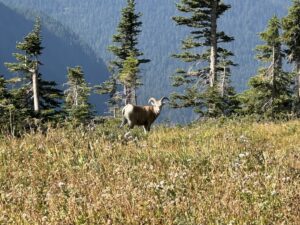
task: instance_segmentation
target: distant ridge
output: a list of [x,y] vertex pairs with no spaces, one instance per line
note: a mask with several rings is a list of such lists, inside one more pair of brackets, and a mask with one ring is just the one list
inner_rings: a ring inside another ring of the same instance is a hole
[[[176,89],[172,87],[170,77],[178,67],[183,66],[180,62],[170,57],[173,54],[179,52],[181,40],[187,35],[186,29],[175,25],[171,18],[179,13],[176,9],[175,4],[181,0],[160,0],[142,1],[136,0],[138,11],[143,13],[142,19],[143,23],[140,39],[140,47],[147,57],[153,61],[143,67],[141,72],[142,80],[144,84],[138,91],[138,102],[145,104],[150,96],[159,97],[159,96],[168,95]],[[127,1],[121,0],[49,0],[0,0],[7,5],[19,8],[23,8],[40,11],[59,21],[73,31],[92,48],[95,53],[107,62],[111,59],[112,55],[107,51],[107,47],[111,42],[111,37],[116,31],[116,27],[120,17],[120,11]],[[238,92],[247,89],[247,83],[250,77],[256,74],[258,63],[254,57],[254,47],[261,43],[257,34],[265,29],[268,20],[275,14],[279,17],[286,15],[288,7],[292,4],[290,0],[224,0],[225,3],[231,4],[231,9],[222,16],[219,25],[228,35],[234,36],[235,40],[229,46],[236,55],[234,60],[239,66],[233,69],[232,80]],[[194,118],[191,114],[172,109],[173,110],[165,110],[161,116],[161,120],[172,120],[178,122],[188,122]],[[184,120],[188,117],[188,121]]]
[[[41,60],[44,65],[40,68],[44,78],[48,80],[55,80],[61,88],[66,81],[67,67],[81,65],[83,68],[88,82],[94,85],[102,82],[108,78],[108,71],[102,59],[96,56],[92,50],[82,41],[78,37],[75,33],[66,28],[56,21],[48,16],[40,14],[43,24],[42,34],[43,38],[43,46],[45,47]],[[36,15],[34,11],[22,10],[16,11],[7,7],[0,3],[0,16],[1,14],[0,25],[1,32],[0,39],[0,74],[3,74],[7,77],[13,76],[5,69],[4,62],[10,62],[15,61],[11,54],[16,51],[15,47],[17,42],[22,40],[25,35],[32,30],[33,24],[33,20]],[[102,113],[106,112],[105,96],[94,95],[90,97],[91,103],[96,105],[97,112]]]

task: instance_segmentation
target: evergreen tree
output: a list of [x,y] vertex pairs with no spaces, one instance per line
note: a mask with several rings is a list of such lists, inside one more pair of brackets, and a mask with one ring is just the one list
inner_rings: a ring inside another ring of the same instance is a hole
[[[225,80],[230,81],[230,79],[222,79],[220,78],[224,70],[224,66],[220,60],[221,55],[226,52],[226,71],[234,64],[227,58],[233,55],[232,53],[222,47],[226,43],[233,41],[233,38],[218,30],[217,25],[217,21],[222,14],[227,11],[230,7],[219,0],[214,0],[210,1],[204,0],[182,0],[177,5],[177,9],[181,12],[186,14],[186,16],[177,16],[172,19],[179,25],[191,28],[190,34],[186,39],[182,41],[182,48],[183,52],[179,54],[175,54],[174,57],[192,65],[187,71],[183,69],[178,69],[176,73],[173,77],[173,85],[176,87],[184,86],[186,91],[182,94],[174,93],[172,96],[172,104],[174,108],[193,107],[195,112],[202,113],[208,116],[224,114],[222,108],[218,108],[219,103],[225,94]],[[229,77],[230,73],[226,73],[226,77]]]
[[131,103],[136,105],[137,104],[137,100],[136,91],[137,87],[141,85],[141,83],[138,75],[139,71],[138,65],[139,63],[137,58],[135,58],[134,54],[131,54],[124,62],[123,68],[122,68],[119,79],[122,85],[127,88],[126,93],[126,102]]
[[2,75],[0,75],[0,107],[2,107],[2,109],[6,107],[9,100],[9,93],[6,86],[6,81]]
[[230,58],[234,56],[233,53],[225,49],[222,49],[219,53],[219,63],[217,68],[219,72],[219,91],[217,96],[216,97],[220,99],[221,99],[221,103],[219,107],[215,107],[220,109],[220,113],[216,115],[218,116],[222,115],[229,116],[236,113],[240,106],[240,102],[238,100],[237,94],[234,88],[231,84],[231,67],[236,66],[237,66]]
[[[142,14],[140,13],[136,13],[136,4],[135,0],[127,0],[127,5],[122,11],[121,15],[121,19],[118,25],[117,30],[117,34],[113,36],[113,43],[116,44],[108,48],[112,53],[116,57],[115,60],[111,61],[111,65],[115,67],[116,72],[119,76],[124,66],[124,62],[125,62],[127,58],[131,56],[138,59],[138,66],[143,63],[147,63],[151,60],[139,58],[144,54],[137,48],[138,42],[138,36],[141,32],[140,28],[143,23],[139,20]],[[136,91],[132,89],[134,85],[128,85],[123,82],[124,96],[124,104],[133,103],[131,102],[127,102],[131,99],[136,99],[136,97],[131,98],[130,95]],[[118,83],[120,83],[120,77],[117,77]]]
[[114,67],[109,67],[109,70],[111,74],[110,78],[101,84],[99,85],[94,86],[95,92],[95,93],[100,94],[107,94],[109,95],[109,99],[107,102],[108,107],[110,112],[112,112],[115,119],[117,116],[117,110],[120,108],[122,100],[122,95],[118,90],[118,76],[113,68]]
[[281,27],[280,20],[275,16],[270,20],[266,30],[260,34],[260,38],[266,43],[263,45],[257,46],[256,50],[258,50],[257,59],[269,66],[265,67],[259,69],[258,73],[255,77],[251,78],[249,83],[252,88],[241,95],[241,99],[244,105],[243,111],[246,113],[264,115],[273,117],[282,113],[286,113],[291,111],[292,104],[291,75],[283,71],[282,66],[282,60],[283,56],[281,44],[281,37],[280,33]]
[[295,67],[295,71],[297,75],[296,80],[296,85],[297,89],[296,93],[297,95],[297,99],[298,111],[300,107],[300,0],[293,0],[293,4],[289,11],[288,15],[282,20],[283,31],[283,40],[287,46],[288,47],[287,51],[289,62],[294,63]]
[[65,109],[67,116],[67,120],[76,123],[74,124],[86,123],[91,119],[93,115],[92,108],[88,101],[88,98],[90,94],[91,89],[86,82],[84,78],[84,73],[81,68],[82,67],[78,66],[73,68],[68,68],[68,76],[67,74],[68,80],[67,84],[68,88],[65,91]]
[[60,105],[60,100],[62,96],[61,90],[55,89],[56,83],[52,81],[47,81],[43,80],[39,68],[42,64],[39,59],[42,53],[43,48],[41,45],[42,41],[41,32],[41,22],[39,18],[37,18],[32,32],[27,35],[22,42],[17,43],[16,48],[22,52],[13,54],[18,62],[14,63],[6,63],[6,65],[10,71],[16,73],[20,78],[20,83],[14,86],[18,87],[12,91],[16,108],[21,110],[23,116],[30,117],[30,116],[39,117],[45,119],[51,119],[56,113],[56,111]]
[[0,132],[8,132],[13,135],[14,133],[13,117],[13,113],[15,109],[14,105],[12,103],[12,97],[7,87],[7,80],[5,80],[3,76],[0,76],[0,126],[1,124]]
[[3,128],[3,125],[7,125],[8,117],[9,119],[8,113],[10,105],[10,100],[11,96],[10,96],[8,91],[6,82],[7,83],[3,76],[0,76],[0,124]]

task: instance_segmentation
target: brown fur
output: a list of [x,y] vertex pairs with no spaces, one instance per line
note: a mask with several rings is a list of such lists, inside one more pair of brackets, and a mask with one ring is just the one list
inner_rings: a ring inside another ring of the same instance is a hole
[[130,120],[136,125],[141,126],[150,124],[150,125],[155,121],[159,114],[156,114],[154,111],[154,107],[152,106],[134,106],[134,110],[133,111],[130,115]]
[[129,127],[132,128],[136,125],[139,126],[144,126],[145,132],[148,131],[150,131],[150,128],[152,124],[156,119],[159,115],[159,113],[155,113],[154,106],[136,106],[132,105],[133,107],[133,111],[128,114],[129,120],[129,122],[125,116],[125,112],[124,108],[122,113],[123,115],[123,123],[122,121],[121,127],[128,123]]
[[123,120],[121,125],[120,127],[124,126],[127,122],[129,126],[129,128],[133,128],[135,125],[140,126],[144,126],[145,133],[146,132],[150,131],[150,128],[152,124],[156,119],[159,115],[162,108],[164,104],[163,100],[168,100],[168,98],[164,97],[159,100],[154,99],[153,97],[149,99],[149,103],[153,104],[151,105],[153,106],[137,106],[130,104],[126,105],[123,109],[122,112],[123,116]]

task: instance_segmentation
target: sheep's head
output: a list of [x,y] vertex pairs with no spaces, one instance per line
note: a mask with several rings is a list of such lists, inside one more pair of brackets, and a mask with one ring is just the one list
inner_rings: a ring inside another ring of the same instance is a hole
[[151,97],[149,100],[149,103],[154,106],[155,113],[158,114],[159,114],[163,106],[166,102],[166,101],[170,101],[169,100],[167,97],[163,97],[159,100],[154,99],[156,98]]

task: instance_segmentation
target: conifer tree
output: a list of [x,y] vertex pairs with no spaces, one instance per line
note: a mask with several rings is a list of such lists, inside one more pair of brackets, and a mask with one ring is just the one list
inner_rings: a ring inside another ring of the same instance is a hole
[[6,81],[3,76],[0,76],[0,125],[2,126],[7,119],[8,118],[7,113],[9,105],[10,97],[8,90],[7,91]]
[[67,74],[68,80],[67,84],[68,88],[65,91],[65,109],[67,116],[67,120],[75,123],[76,124],[86,123],[91,119],[93,114],[91,105],[89,104],[88,99],[91,89],[86,82],[84,77],[84,73],[81,67],[79,66],[72,68],[68,68],[68,76]]
[[40,99],[38,89],[39,91],[39,84],[38,80],[39,70],[39,65],[41,64],[38,58],[42,53],[43,48],[41,45],[41,37],[40,33],[41,29],[40,19],[37,18],[33,31],[28,34],[24,39],[23,42],[19,42],[17,45],[17,49],[22,51],[26,54],[16,53],[14,55],[19,62],[17,63],[8,63],[7,65],[11,72],[20,72],[26,75],[26,79],[30,79],[30,84],[32,92],[33,102],[33,106],[34,112],[38,114],[40,111]]
[[283,18],[282,22],[283,30],[283,40],[287,46],[288,47],[287,51],[289,62],[294,63],[295,67],[295,71],[297,75],[296,79],[296,83],[297,91],[296,90],[297,99],[298,111],[300,107],[300,0],[293,0],[293,4],[290,8],[287,16]]
[[282,62],[283,54],[281,44],[281,34],[280,36],[281,26],[280,21],[275,15],[269,22],[266,30],[260,33],[260,37],[266,44],[257,46],[256,50],[258,51],[257,58],[261,62],[266,64],[268,66],[259,69],[258,73],[255,77],[251,78],[249,83],[252,88],[241,95],[241,99],[244,105],[243,111],[246,113],[264,115],[273,117],[279,114],[290,112],[292,106],[291,75],[283,71]]
[[8,101],[9,101],[9,95],[6,85],[6,81],[2,75],[0,75],[0,105],[1,107],[5,107],[6,106]]
[[41,46],[42,42],[41,31],[41,22],[39,18],[37,18],[32,32],[27,35],[22,42],[17,43],[16,49],[23,53],[15,53],[13,54],[18,62],[14,63],[6,63],[6,65],[10,71],[17,74],[20,79],[19,85],[16,85],[16,89],[12,91],[16,106],[21,109],[26,116],[32,116],[49,119],[56,114],[56,111],[60,105],[60,100],[62,96],[61,91],[56,88],[56,83],[52,81],[47,81],[43,80],[39,68],[42,64],[39,59],[42,53],[43,47]]
[[228,116],[236,113],[240,106],[240,103],[238,99],[237,94],[234,88],[231,84],[231,67],[236,66],[238,66],[231,59],[234,55],[232,52],[225,49],[223,49],[218,53],[219,55],[219,63],[217,69],[218,67],[219,75],[219,92],[218,94],[221,99],[222,105],[222,107],[220,107],[220,112],[222,112],[217,115],[223,115]]
[[[138,36],[141,32],[140,28],[142,24],[141,20],[140,22],[141,13],[136,13],[136,4],[135,0],[127,0],[127,6],[122,9],[121,15],[121,19],[118,25],[117,29],[117,33],[113,37],[113,43],[116,45],[109,46],[108,50],[109,49],[115,57],[115,59],[111,61],[111,65],[116,68],[114,69],[118,75],[117,77],[118,83],[121,83],[119,76],[124,66],[124,62],[125,62],[127,58],[131,56],[138,59],[138,66],[143,63],[147,63],[151,60],[140,58],[144,54],[137,48],[138,42]],[[130,87],[123,82],[124,96],[124,104],[132,103],[127,101],[134,98],[128,97],[136,91],[131,88],[135,85],[130,85]]]
[[7,88],[7,80],[2,76],[0,76],[0,127],[1,125],[0,132],[3,132],[8,131],[12,134],[13,134],[12,129],[13,128],[12,123],[12,112],[14,109],[14,107],[12,103],[12,99],[8,89]]
[[[217,22],[221,15],[227,11],[230,7],[219,0],[182,0],[177,5],[177,9],[187,16],[176,16],[172,18],[178,25],[190,28],[190,34],[186,39],[182,41],[182,53],[173,55],[175,57],[191,65],[188,70],[178,69],[176,73],[173,77],[173,85],[176,87],[184,86],[185,90],[183,94],[175,93],[172,96],[172,104],[174,108],[193,107],[195,112],[202,113],[206,115],[219,115],[223,110],[218,107],[218,102],[224,97],[225,91],[225,79],[221,80],[221,75],[224,71],[224,65],[221,65],[220,56],[222,53],[227,52],[226,61],[233,53],[223,48],[224,43],[233,42],[233,38],[218,30]],[[226,66],[226,71],[235,64],[229,62]],[[227,77],[231,74],[228,72]]]
[[122,94],[118,89],[119,84],[118,79],[118,73],[117,75],[113,67],[109,67],[109,72],[110,70],[111,75],[108,80],[99,85],[94,86],[95,93],[100,94],[100,95],[107,94],[109,95],[109,99],[107,102],[108,107],[110,112],[112,112],[115,119],[117,116],[117,111],[120,107],[122,102]]
[[127,103],[137,104],[137,100],[136,91],[137,87],[141,85],[141,83],[138,75],[139,71],[138,65],[139,63],[137,58],[135,58],[134,54],[131,54],[124,62],[124,64],[119,77],[121,84],[129,90],[126,90],[126,100]]

